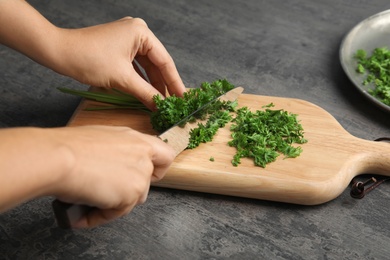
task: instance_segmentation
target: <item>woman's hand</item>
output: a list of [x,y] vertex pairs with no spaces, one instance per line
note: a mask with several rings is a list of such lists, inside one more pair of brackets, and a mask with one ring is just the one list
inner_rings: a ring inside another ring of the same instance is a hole
[[[56,64],[54,69],[63,74],[70,76],[83,83],[95,86],[110,88],[116,88],[132,94],[151,109],[155,109],[152,97],[157,94],[165,96],[167,90],[172,95],[181,96],[186,91],[172,58],[162,44],[150,30],[142,19],[127,17],[116,21],[105,24],[80,29],[60,30],[60,45]],[[145,71],[150,83],[143,78],[138,65]]]
[[[83,83],[94,86],[109,88],[117,88],[133,95],[151,109],[155,109],[155,105],[152,99],[153,95],[160,94],[165,96],[166,92],[180,96],[185,92],[185,88],[171,56],[142,19],[128,17],[109,23],[78,29],[67,29],[59,28],[51,23],[25,1],[21,0],[1,0],[0,5],[0,24],[5,26],[0,26],[0,43],[4,44],[23,53],[39,63],[59,73],[73,78]],[[142,76],[141,70],[144,70],[148,78],[146,81]]]
[[2,161],[0,165],[0,212],[11,208],[23,202],[42,196],[56,196],[59,200],[70,203],[86,205],[98,208],[89,213],[86,217],[75,223],[73,227],[93,227],[104,223],[127,214],[137,205],[142,203],[146,200],[151,181],[160,180],[165,174],[175,157],[174,150],[157,137],[140,133],[126,127],[100,126],[82,126],[45,129],[37,128],[17,128],[0,130],[0,140],[2,147],[0,154]]
[[[174,159],[174,152],[167,144],[153,136],[145,135],[125,127],[94,126],[46,129],[26,128],[0,129],[0,212],[7,210],[21,203],[41,196],[54,195],[64,202],[87,205],[99,208],[75,225],[79,227],[89,227],[99,225],[128,213],[134,206],[144,202],[148,193],[150,182],[161,179]],[[26,55],[37,62],[62,74],[71,77],[85,84],[109,88],[117,88],[132,94],[152,110],[155,106],[152,97],[157,94],[165,95],[167,89],[169,94],[182,95],[185,89],[172,59],[162,44],[148,28],[144,20],[128,17],[110,23],[79,29],[61,29],[52,24],[24,0],[0,0],[0,42]],[[142,69],[147,73],[148,81],[142,77]]]
[[68,148],[73,161],[70,171],[64,175],[64,182],[59,182],[54,193],[59,200],[70,203],[93,206],[99,208],[92,211],[83,219],[76,223],[74,227],[90,227],[99,225],[127,214],[137,205],[142,203],[146,200],[151,182],[160,180],[165,174],[175,157],[174,151],[165,143],[156,137],[144,134],[125,127],[89,126],[87,127],[72,127],[53,130],[59,132],[58,136],[67,140],[64,145]]

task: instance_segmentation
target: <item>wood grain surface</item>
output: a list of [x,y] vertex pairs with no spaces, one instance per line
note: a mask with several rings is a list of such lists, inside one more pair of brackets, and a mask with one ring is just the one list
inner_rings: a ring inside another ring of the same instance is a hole
[[[266,168],[256,167],[251,159],[244,158],[239,166],[232,166],[231,161],[236,150],[226,143],[231,140],[229,126],[219,130],[213,141],[193,149],[186,150],[177,157],[164,178],[159,182],[152,184],[155,186],[260,199],[300,204],[309,205],[319,204],[332,200],[342,193],[355,175],[367,172],[382,174],[390,174],[390,144],[365,140],[352,136],[328,112],[312,103],[298,99],[274,97],[246,94],[242,94],[238,99],[239,107],[246,106],[255,111],[272,102],[276,106],[272,109],[283,109],[297,115],[303,127],[308,143],[301,145],[303,152],[299,157],[286,159],[281,154],[275,162],[268,164]],[[83,100],[70,121],[69,126],[89,125],[94,124],[127,126],[144,133],[158,135],[151,127],[148,114],[143,112],[128,110],[110,110],[86,111],[85,108],[102,105],[88,100]],[[210,157],[214,157],[214,161],[210,161]]]

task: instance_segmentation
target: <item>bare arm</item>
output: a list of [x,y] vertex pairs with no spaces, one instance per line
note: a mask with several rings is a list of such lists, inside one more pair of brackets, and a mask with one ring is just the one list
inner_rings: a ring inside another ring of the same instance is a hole
[[[0,130],[0,213],[25,201],[42,196],[52,195],[66,202],[89,205],[99,208],[76,224],[77,228],[95,226],[126,214],[135,206],[145,201],[151,181],[161,180],[174,158],[174,153],[170,147],[156,137],[145,135],[125,127],[87,126],[43,129],[39,128],[17,128]],[[114,87],[132,93],[150,108],[154,108],[152,96],[159,93],[164,95],[166,88],[170,94],[182,95],[185,90],[172,59],[161,43],[148,28],[144,21],[127,17],[111,23],[80,29],[64,29],[54,26],[27,3],[21,0],[0,0],[0,42],[23,53],[43,65],[86,84],[110,88]],[[134,58],[145,69],[152,84],[150,84],[141,77],[133,65]]]
[[46,66],[52,67],[54,62],[53,58],[56,56],[56,52],[60,41],[60,34],[58,29],[41,15],[25,1],[19,0],[0,0],[0,43],[8,46],[23,53],[24,54]]
[[[0,0],[0,42],[23,53],[39,63],[50,68],[59,73],[73,78],[85,84],[109,88],[117,88],[132,94],[150,108],[154,110],[153,96],[157,94],[165,95],[167,89],[170,94],[181,96],[186,91],[172,58],[162,44],[150,30],[142,19],[127,17],[110,23],[78,29],[62,29],[53,25],[25,1],[21,0]],[[143,79],[139,74],[133,62],[135,59],[146,72],[151,83]]]
[[42,129],[38,128],[24,128],[4,129],[0,130],[0,212],[14,207],[23,202],[42,196],[54,196],[65,202],[88,205],[99,208],[77,223],[75,227],[89,227],[99,225],[128,213],[137,205],[145,202],[149,190],[150,182],[160,180],[164,175],[175,157],[174,151],[162,141],[156,137],[143,134],[125,127],[93,126],[71,127]]
[[72,163],[72,159],[64,148],[59,142],[54,142],[45,134],[47,131],[31,128],[16,128],[14,129],[4,129],[0,130],[0,206],[0,212],[4,211],[28,200],[53,193],[51,190],[54,186],[61,182],[66,173],[70,171]]

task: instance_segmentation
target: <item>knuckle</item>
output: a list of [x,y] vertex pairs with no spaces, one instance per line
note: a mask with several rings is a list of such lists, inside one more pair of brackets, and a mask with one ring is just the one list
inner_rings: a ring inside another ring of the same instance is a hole
[[171,164],[174,160],[176,157],[176,151],[170,146],[165,143],[164,144],[164,148],[166,148],[164,154],[164,158],[167,164]]
[[172,148],[170,148],[170,153],[168,155],[169,160],[169,164],[170,164],[175,160],[176,156],[176,151]]
[[116,217],[121,217],[127,215],[133,210],[134,206],[132,203],[124,203],[124,204],[119,206],[117,209],[117,214],[118,216]]
[[[146,89],[144,89],[142,93],[139,94],[139,97],[138,97],[141,102],[145,104],[151,104],[153,102],[153,98],[155,94],[156,96],[156,91],[154,89],[148,88]],[[157,94],[159,94],[158,92]]]
[[147,24],[146,21],[141,18],[133,18],[132,21],[134,24],[141,26],[146,26],[147,28]]
[[129,20],[134,19],[134,18],[130,16],[126,16],[120,19],[121,20]]
[[138,202],[139,206],[140,205],[145,203],[147,199],[147,195],[140,197],[140,198]]
[[148,192],[150,184],[148,181],[142,181],[141,183],[140,181],[134,191],[136,195],[137,200],[137,204],[141,204],[145,202],[147,197]]
[[119,20],[124,21],[135,27],[148,27],[146,21],[141,18],[136,17],[126,16]]

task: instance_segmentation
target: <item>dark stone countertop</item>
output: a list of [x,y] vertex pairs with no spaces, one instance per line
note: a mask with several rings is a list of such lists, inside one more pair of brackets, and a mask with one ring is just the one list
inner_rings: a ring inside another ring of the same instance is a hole
[[[345,75],[339,61],[339,47],[344,35],[361,20],[390,7],[390,2],[383,0],[361,1],[311,1],[307,0],[243,1],[176,1],[168,0],[156,1],[106,0],[84,1],[34,0],[29,2],[57,26],[73,28],[108,22],[127,16],[142,17],[172,55],[187,87],[198,87],[201,82],[224,78],[236,85],[244,86],[246,93],[304,99],[320,106],[332,114],[348,132],[358,137],[371,140],[383,136],[390,136],[390,114],[379,109],[359,93]],[[51,208],[51,198],[42,198],[27,203],[0,215],[0,259],[253,259],[385,259],[389,257],[390,225],[388,218],[390,203],[390,183],[385,183],[361,200],[351,199],[348,189],[335,200],[318,206],[303,206],[159,188],[152,188],[147,203],[137,207],[128,216],[98,228],[87,230],[66,231],[57,227]],[[35,63],[12,50],[0,45],[0,127],[30,126],[49,127],[64,126],[79,103],[79,98],[60,93],[55,87],[87,88],[76,81],[59,75]]]

